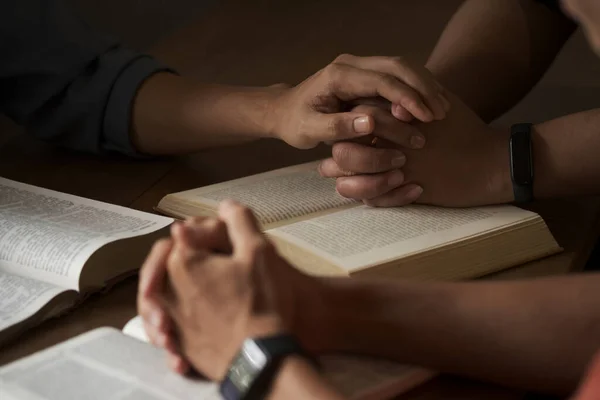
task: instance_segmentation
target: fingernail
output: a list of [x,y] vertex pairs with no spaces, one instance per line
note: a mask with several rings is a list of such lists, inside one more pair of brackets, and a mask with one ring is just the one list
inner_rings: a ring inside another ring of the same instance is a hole
[[411,143],[412,148],[419,149],[424,147],[426,142],[425,138],[423,136],[419,135],[413,135],[410,140],[410,145]]
[[419,186],[417,186],[411,190],[407,193],[407,197],[416,200],[423,192],[423,188]]
[[370,133],[371,131],[371,126],[369,117],[365,116],[361,117],[359,117],[354,119],[353,123],[353,127],[356,133]]
[[404,181],[404,175],[399,171],[394,171],[388,180],[388,185],[391,187],[395,187],[393,188],[400,186]]
[[392,159],[392,162],[391,160],[392,167],[396,168],[400,167],[404,165],[406,161],[406,157],[404,154],[400,154],[400,155]]

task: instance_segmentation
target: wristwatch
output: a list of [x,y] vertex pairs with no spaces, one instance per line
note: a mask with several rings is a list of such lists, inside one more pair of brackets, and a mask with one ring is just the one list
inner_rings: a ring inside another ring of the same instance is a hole
[[268,393],[284,359],[291,355],[300,355],[312,362],[315,361],[304,352],[297,340],[292,335],[281,334],[273,336],[254,339],[246,339],[243,343],[242,348],[234,359],[225,378],[220,385],[220,392],[225,400],[253,400],[264,399]]
[[510,146],[509,144],[510,154],[510,170],[513,188],[515,203],[523,203],[533,201],[534,164],[533,163],[532,140],[531,128],[532,124],[528,123],[515,124],[511,127]]

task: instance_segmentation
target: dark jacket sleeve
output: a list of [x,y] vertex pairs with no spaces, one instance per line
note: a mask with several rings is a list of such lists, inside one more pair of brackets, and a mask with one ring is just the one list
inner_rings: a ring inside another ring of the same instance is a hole
[[0,0],[0,111],[26,127],[32,134],[41,139],[78,150],[96,153],[118,152],[130,155],[137,155],[129,136],[133,98],[144,80],[156,72],[169,70],[150,57],[123,48],[113,39],[96,34],[60,0]]

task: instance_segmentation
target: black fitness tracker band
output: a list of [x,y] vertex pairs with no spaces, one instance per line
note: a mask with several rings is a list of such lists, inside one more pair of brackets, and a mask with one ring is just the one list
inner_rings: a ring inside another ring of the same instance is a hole
[[510,150],[510,170],[513,187],[514,197],[515,203],[525,203],[533,200],[534,165],[533,163],[532,140],[531,128],[533,124],[527,123],[520,123],[512,126],[511,131],[509,148]]

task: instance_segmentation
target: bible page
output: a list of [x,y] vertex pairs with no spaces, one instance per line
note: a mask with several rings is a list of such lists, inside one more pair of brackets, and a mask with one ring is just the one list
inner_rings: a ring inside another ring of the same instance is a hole
[[220,399],[216,385],[203,381],[188,379],[173,372],[169,369],[163,352],[159,349],[131,338],[112,328],[100,328],[8,365],[0,369],[0,398],[11,398],[19,400],[153,400],[181,400],[185,399],[216,400]]
[[138,315],[127,322],[125,326],[123,327],[122,332],[126,335],[130,336],[144,342],[149,342],[149,338],[146,333],[143,323],[142,317]]
[[87,259],[98,249],[109,242],[154,232],[171,224],[173,220],[164,217],[32,186],[0,178],[0,270],[43,281],[77,291],[80,272]]
[[503,206],[460,209],[442,208],[416,205],[396,208],[375,208],[360,206],[269,230],[270,235],[276,236],[305,249],[351,272],[420,252],[428,250],[486,232],[502,228],[520,221],[536,217],[535,213],[510,206]]
[[65,289],[48,283],[0,271],[0,331],[1,331],[11,326],[24,321],[32,316],[40,310],[54,298],[65,291]]
[[191,203],[204,204],[216,208],[220,202],[226,199],[233,199],[251,208],[254,212],[261,224],[266,225],[357,203],[353,200],[342,197],[336,192],[334,179],[321,177],[317,169],[319,161],[304,164],[272,171],[222,183],[182,192],[171,195],[179,200]]
[[[433,372],[419,368],[404,365],[390,361],[371,358],[340,355],[329,355],[319,357],[327,380],[337,388],[345,395],[353,399],[361,400],[367,398],[391,398],[401,393],[409,390],[425,382],[435,376]],[[141,316],[137,316],[127,322],[122,331],[125,334],[144,342],[150,342],[145,330]]]

